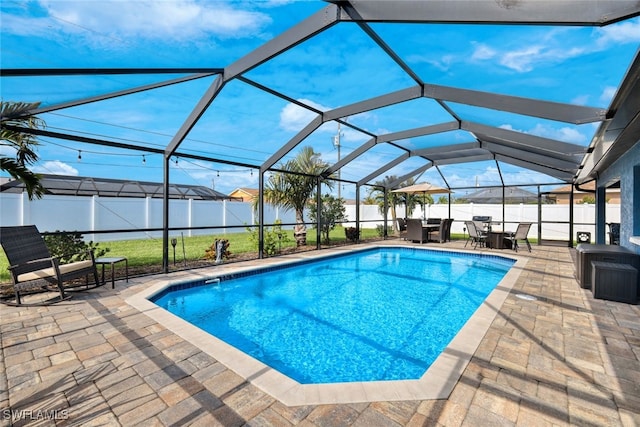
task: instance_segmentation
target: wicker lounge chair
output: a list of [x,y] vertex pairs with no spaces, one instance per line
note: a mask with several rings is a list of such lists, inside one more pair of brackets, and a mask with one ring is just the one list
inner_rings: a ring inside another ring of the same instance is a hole
[[406,239],[407,231],[407,226],[406,219],[404,218],[398,218],[396,219],[398,226],[399,237],[402,239]]
[[[28,226],[0,227],[0,243],[10,264],[9,268],[15,293],[15,301],[5,303],[12,305],[45,305],[71,298],[64,292],[82,286],[86,289],[90,288],[89,275],[93,276],[94,280],[93,287],[100,285],[93,252],[88,250],[87,260],[61,265],[56,257],[52,257],[38,229],[33,225]],[[49,291],[59,292],[59,297],[31,304],[23,303],[22,296],[38,292]],[[64,287],[63,283],[84,277],[86,284],[82,285],[75,281]]]
[[440,222],[439,228],[435,229],[429,231],[429,240],[438,241],[436,242],[445,243],[446,241],[450,241],[450,233],[451,225],[454,219],[445,219]]
[[428,229],[423,227],[421,219],[407,219],[407,229],[406,240],[411,241],[418,241],[421,243],[428,241]]

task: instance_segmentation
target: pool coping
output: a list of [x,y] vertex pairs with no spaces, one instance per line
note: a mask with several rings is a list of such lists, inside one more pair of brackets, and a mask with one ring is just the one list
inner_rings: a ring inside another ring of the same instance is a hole
[[[126,299],[127,303],[210,355],[249,382],[288,406],[385,401],[447,399],[453,389],[527,263],[528,259],[515,255],[499,254],[474,251],[445,249],[397,244],[378,244],[372,245],[330,249],[284,256],[274,259],[255,260],[250,265],[230,264],[216,266],[213,270],[184,272],[172,278],[155,279],[146,289]],[[479,254],[516,260],[514,264],[501,281],[469,319],[420,379],[319,384],[301,384],[210,334],[156,305],[149,299],[168,287],[195,280],[211,279],[221,276],[273,266],[286,265],[296,261],[322,258],[341,253],[353,252],[376,247],[385,248],[392,247],[426,249],[436,251]]]

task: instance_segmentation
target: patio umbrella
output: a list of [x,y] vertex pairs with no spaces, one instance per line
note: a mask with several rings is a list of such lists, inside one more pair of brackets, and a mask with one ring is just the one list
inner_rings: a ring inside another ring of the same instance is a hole
[[[409,193],[413,194],[418,193],[422,193],[423,197],[423,207],[425,204],[426,200],[425,198],[426,194],[435,194],[450,193],[452,192],[448,189],[431,184],[431,183],[426,182],[424,183],[420,183],[397,189],[391,191],[393,192],[400,193]],[[423,210],[423,220],[425,215],[424,208]]]

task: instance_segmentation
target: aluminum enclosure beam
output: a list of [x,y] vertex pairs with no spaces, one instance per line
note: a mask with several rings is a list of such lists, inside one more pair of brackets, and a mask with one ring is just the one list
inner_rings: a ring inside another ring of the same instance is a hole
[[261,165],[260,172],[263,173],[270,169],[275,164],[315,130],[323,124],[322,116],[318,116],[313,120],[303,129],[288,142],[283,146],[266,161]]
[[482,161],[494,160],[495,156],[491,153],[485,153],[481,154],[468,155],[464,157],[454,156],[446,158],[439,159],[434,161],[435,165],[440,166],[446,165],[450,165],[464,163],[470,163]]
[[345,165],[349,163],[373,147],[378,143],[377,137],[375,137],[370,139],[366,142],[354,150],[330,167],[328,169],[328,173],[331,174],[335,173]]
[[602,121],[607,118],[607,110],[596,108],[561,103],[507,95],[428,84],[424,84],[424,97],[507,112],[575,124],[581,124]]
[[329,121],[369,111],[415,99],[422,97],[422,88],[418,85],[361,101],[342,107],[331,110],[324,113],[324,120]]
[[0,69],[0,77],[31,77],[54,76],[87,75],[128,75],[151,74],[218,74],[223,72],[224,68],[195,67],[179,67],[175,68],[41,68],[19,69]]
[[459,129],[459,123],[456,121],[447,122],[431,125],[385,134],[378,137],[379,141],[396,141],[416,137],[431,135]]
[[173,154],[209,106],[224,86],[224,79],[222,75],[219,75],[209,87],[198,103],[169,143],[165,150],[165,155],[168,157]]
[[225,68],[225,73],[227,80],[232,79],[256,67],[283,52],[299,44],[332,26],[339,22],[340,8],[334,5],[327,6],[283,33],[277,36],[253,51],[239,59]]
[[[522,0],[506,1],[484,0],[377,0],[375,1],[352,1],[348,3],[357,11],[358,19],[370,22],[398,22],[469,23],[503,23],[552,25],[556,24],[571,25],[602,26],[639,15],[640,7],[637,1],[629,0],[575,0],[564,2],[553,0]],[[343,2],[339,0],[331,0],[338,4]]]
[[486,143],[482,142],[482,148],[486,149],[495,154],[501,154],[512,157],[525,159],[533,163],[544,164],[552,168],[570,172],[575,174],[579,167],[579,163],[567,161],[549,156],[502,145],[493,143]]
[[457,130],[459,126],[458,122],[453,121],[444,123],[443,123],[391,133],[372,138],[335,164],[329,169],[331,173],[335,172],[377,144],[385,142],[394,141],[415,137],[440,133],[453,130]]
[[470,150],[480,148],[480,143],[476,141],[477,142],[473,142],[451,145],[446,145],[437,147],[415,150],[414,153],[416,155],[423,156],[429,158],[443,154],[454,153],[466,150]]
[[384,52],[407,74],[418,84],[422,84],[423,81],[418,74],[414,72],[398,54],[366,23],[358,18],[360,17],[355,9],[348,3],[341,3],[345,11],[350,18],[357,22],[360,27]]
[[519,132],[475,123],[462,121],[461,125],[461,129],[466,130],[476,135],[482,135],[494,142],[504,141],[519,145],[529,146],[534,149],[543,150],[563,156],[579,155],[581,158],[586,152],[586,148],[582,146]]
[[401,163],[410,157],[410,153],[405,153],[394,160],[381,167],[367,176],[361,180],[356,183],[358,187],[368,183],[372,179],[378,176],[388,170]]
[[528,162],[524,160],[502,155],[497,153],[494,158],[499,161],[521,167],[527,169],[532,170],[554,177],[570,184],[573,180],[575,175],[573,174],[561,171],[541,165]]
[[640,132],[640,75],[640,50],[638,52],[609,108],[616,113],[610,121],[603,123],[596,133],[590,145],[592,152],[585,157],[582,168],[577,179],[578,183],[584,183],[597,178],[598,174],[607,168],[623,154],[637,143]]
[[40,107],[28,113],[35,115],[59,110],[87,104],[104,100],[110,99],[156,89],[168,86],[190,81],[215,75],[216,74],[198,74],[150,84],[108,93],[96,96],[66,102],[44,107]]
[[424,165],[412,171],[411,172],[400,177],[397,180],[390,183],[389,188],[393,189],[394,188],[398,186],[402,183],[416,175],[420,174],[433,167],[433,162],[429,162]]

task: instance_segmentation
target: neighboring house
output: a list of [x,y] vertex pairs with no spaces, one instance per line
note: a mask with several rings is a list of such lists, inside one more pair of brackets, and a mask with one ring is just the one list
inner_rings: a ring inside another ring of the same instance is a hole
[[537,203],[538,201],[538,195],[526,190],[516,187],[505,187],[503,192],[503,187],[493,187],[491,188],[485,188],[459,197],[458,201],[469,203],[488,204],[502,204],[504,196],[504,204]]
[[[583,203],[584,198],[587,197],[593,202],[595,198],[595,181],[592,181],[580,187],[589,191],[578,191],[574,188],[574,204],[579,204]],[[569,204],[570,196],[572,185],[571,184],[557,188],[549,193],[549,197],[554,198],[558,204]],[[621,204],[621,199],[620,188],[612,188],[614,187],[606,189],[606,202],[613,204]]]
[[258,197],[258,189],[246,188],[237,188],[230,193],[228,197],[235,199],[240,199],[244,202],[250,202],[254,200],[254,199]]

